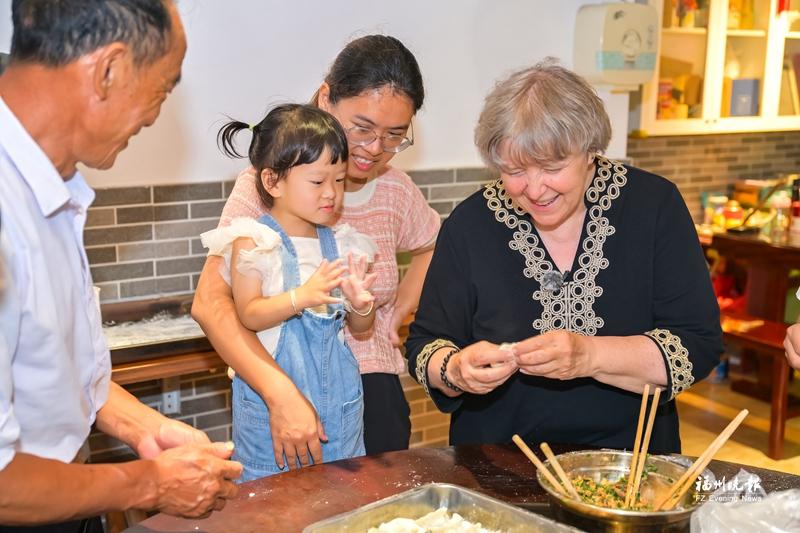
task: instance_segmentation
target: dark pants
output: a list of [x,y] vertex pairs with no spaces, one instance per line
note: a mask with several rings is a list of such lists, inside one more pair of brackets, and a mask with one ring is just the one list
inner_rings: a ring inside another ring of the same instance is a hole
[[361,374],[364,392],[364,437],[366,453],[368,455],[391,451],[408,449],[411,431],[410,410],[402,389],[399,377],[393,374],[379,373]]
[[103,533],[103,528],[100,518],[91,518],[89,519],[74,521],[64,523],[39,526],[23,527],[25,526],[6,526],[0,525],[0,533]]

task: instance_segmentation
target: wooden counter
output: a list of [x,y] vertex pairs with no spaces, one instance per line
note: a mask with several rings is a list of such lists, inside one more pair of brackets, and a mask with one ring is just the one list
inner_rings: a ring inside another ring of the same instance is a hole
[[[183,520],[161,515],[155,516],[130,529],[126,533],[182,532],[229,533],[297,532],[307,525],[430,482],[446,482],[477,490],[488,495],[546,515],[548,509],[546,494],[536,481],[535,468],[514,445],[477,445],[442,448],[421,448],[334,462],[285,473],[242,484],[237,498],[229,502],[224,510],[202,520]],[[800,476],[747,466],[747,470],[759,476],[763,487],[769,492],[800,487]],[[709,467],[718,478],[732,479],[742,466],[713,460]],[[552,446],[557,454],[575,448],[566,446]]]

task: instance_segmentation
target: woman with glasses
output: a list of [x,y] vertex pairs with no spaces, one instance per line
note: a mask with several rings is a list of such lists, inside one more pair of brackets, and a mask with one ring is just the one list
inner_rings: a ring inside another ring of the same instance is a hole
[[[413,145],[412,119],[423,103],[424,91],[421,73],[413,54],[396,38],[372,34],[352,41],[339,54],[311,102],[333,115],[343,126],[350,146],[343,209],[338,223],[346,223],[374,240],[379,249],[372,269],[378,276],[372,288],[376,310],[375,324],[369,332],[355,335],[346,330],[346,340],[358,360],[364,389],[366,454],[371,454],[408,448],[410,433],[409,408],[398,377],[407,370],[399,348],[398,330],[406,316],[415,311],[441,220],[406,173],[388,165],[394,155]],[[264,350],[254,334],[239,324],[229,289],[219,274],[221,257],[209,256],[198,284],[192,312],[223,359],[259,393],[269,408],[271,432],[277,446],[294,447],[299,457],[316,456],[321,436],[317,430],[317,413]],[[254,170],[251,166],[239,175],[221,216],[220,227],[237,217],[259,218],[268,211],[256,191]],[[402,281],[398,284],[397,252],[411,251],[412,261]]]

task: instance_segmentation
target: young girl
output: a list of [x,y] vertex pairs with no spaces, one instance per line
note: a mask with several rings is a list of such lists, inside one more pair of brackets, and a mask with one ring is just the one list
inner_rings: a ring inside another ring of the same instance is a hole
[[[363,455],[363,391],[356,359],[344,341],[344,320],[352,331],[367,332],[374,322],[374,298],[368,290],[377,274],[366,274],[368,261],[372,263],[375,247],[370,239],[343,225],[334,231],[329,228],[341,208],[348,154],[347,140],[339,123],[329,114],[311,105],[287,104],[275,108],[255,127],[248,157],[260,178],[256,184],[259,196],[271,211],[257,220],[237,217],[230,225],[204,233],[201,237],[210,254],[223,256],[225,261],[220,273],[231,285],[236,310],[242,324],[254,332],[275,361],[317,412],[322,456],[312,450],[286,450],[271,437],[270,411],[260,395],[238,374],[233,378],[233,435],[237,459],[245,466],[241,482],[280,472],[290,459],[299,458],[299,465]],[[219,131],[219,141],[224,152],[231,157],[241,157],[234,146],[234,136],[249,126],[233,120]],[[341,257],[348,256],[348,268],[344,267]]]
[[[344,206],[338,223],[346,223],[372,238],[378,246],[378,255],[372,270],[378,277],[372,289],[375,299],[376,316],[373,328],[363,334],[347,329],[347,340],[359,362],[365,397],[365,447],[368,454],[408,448],[411,431],[408,407],[399,376],[408,374],[406,363],[399,349],[398,327],[416,307],[441,220],[408,175],[389,164],[395,155],[413,145],[412,119],[423,103],[424,91],[420,69],[412,53],[396,38],[383,35],[368,35],[350,42],[337,56],[313,100],[314,104],[332,114],[347,132],[349,151]],[[273,412],[287,413],[276,425],[289,443],[302,447],[306,439],[315,439],[313,414],[287,386],[279,394],[261,378],[267,370],[261,362],[269,358],[252,341],[251,334],[237,323],[228,287],[218,275],[218,258],[208,257],[196,291],[192,313],[216,347],[220,356],[240,373],[249,373],[264,382],[263,394]],[[244,216],[256,218],[269,211],[256,192],[257,172],[251,166],[241,172],[223,211],[219,226],[225,226],[234,218]],[[396,252],[411,252],[411,263],[399,285]]]

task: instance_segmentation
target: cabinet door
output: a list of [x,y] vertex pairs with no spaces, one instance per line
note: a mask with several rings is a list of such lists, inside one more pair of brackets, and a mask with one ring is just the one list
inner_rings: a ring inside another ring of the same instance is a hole
[[[786,130],[800,128],[800,15],[798,11],[778,12],[779,0],[656,0],[660,6],[663,23],[658,69],[654,82],[644,85],[642,91],[641,126],[649,135],[664,135]],[[699,79],[702,91],[693,91]]]
[[779,96],[774,103],[774,113],[780,121],[792,121],[800,119],[800,11],[789,11],[781,14],[775,24],[777,36],[776,43],[776,54],[782,59],[780,81],[780,85],[775,89]]
[[678,0],[659,0],[657,4],[662,22],[660,45],[657,61],[655,80],[642,88],[641,127],[650,134],[667,134],[701,132],[709,118],[709,111],[706,103],[713,88],[706,82],[711,66],[708,61],[709,47],[713,47],[709,25],[713,26],[712,20],[714,5],[707,5],[692,11],[683,10]]
[[716,132],[733,131],[748,131],[765,129],[766,125],[764,119],[770,115],[764,104],[771,100],[767,97],[774,90],[769,86],[767,72],[776,67],[769,63],[770,53],[770,30],[774,20],[774,0],[730,0],[720,3],[719,17],[713,21],[719,25],[714,34],[719,36],[719,50],[722,56],[713,60],[719,70],[714,76],[718,84],[715,93],[713,128]]

